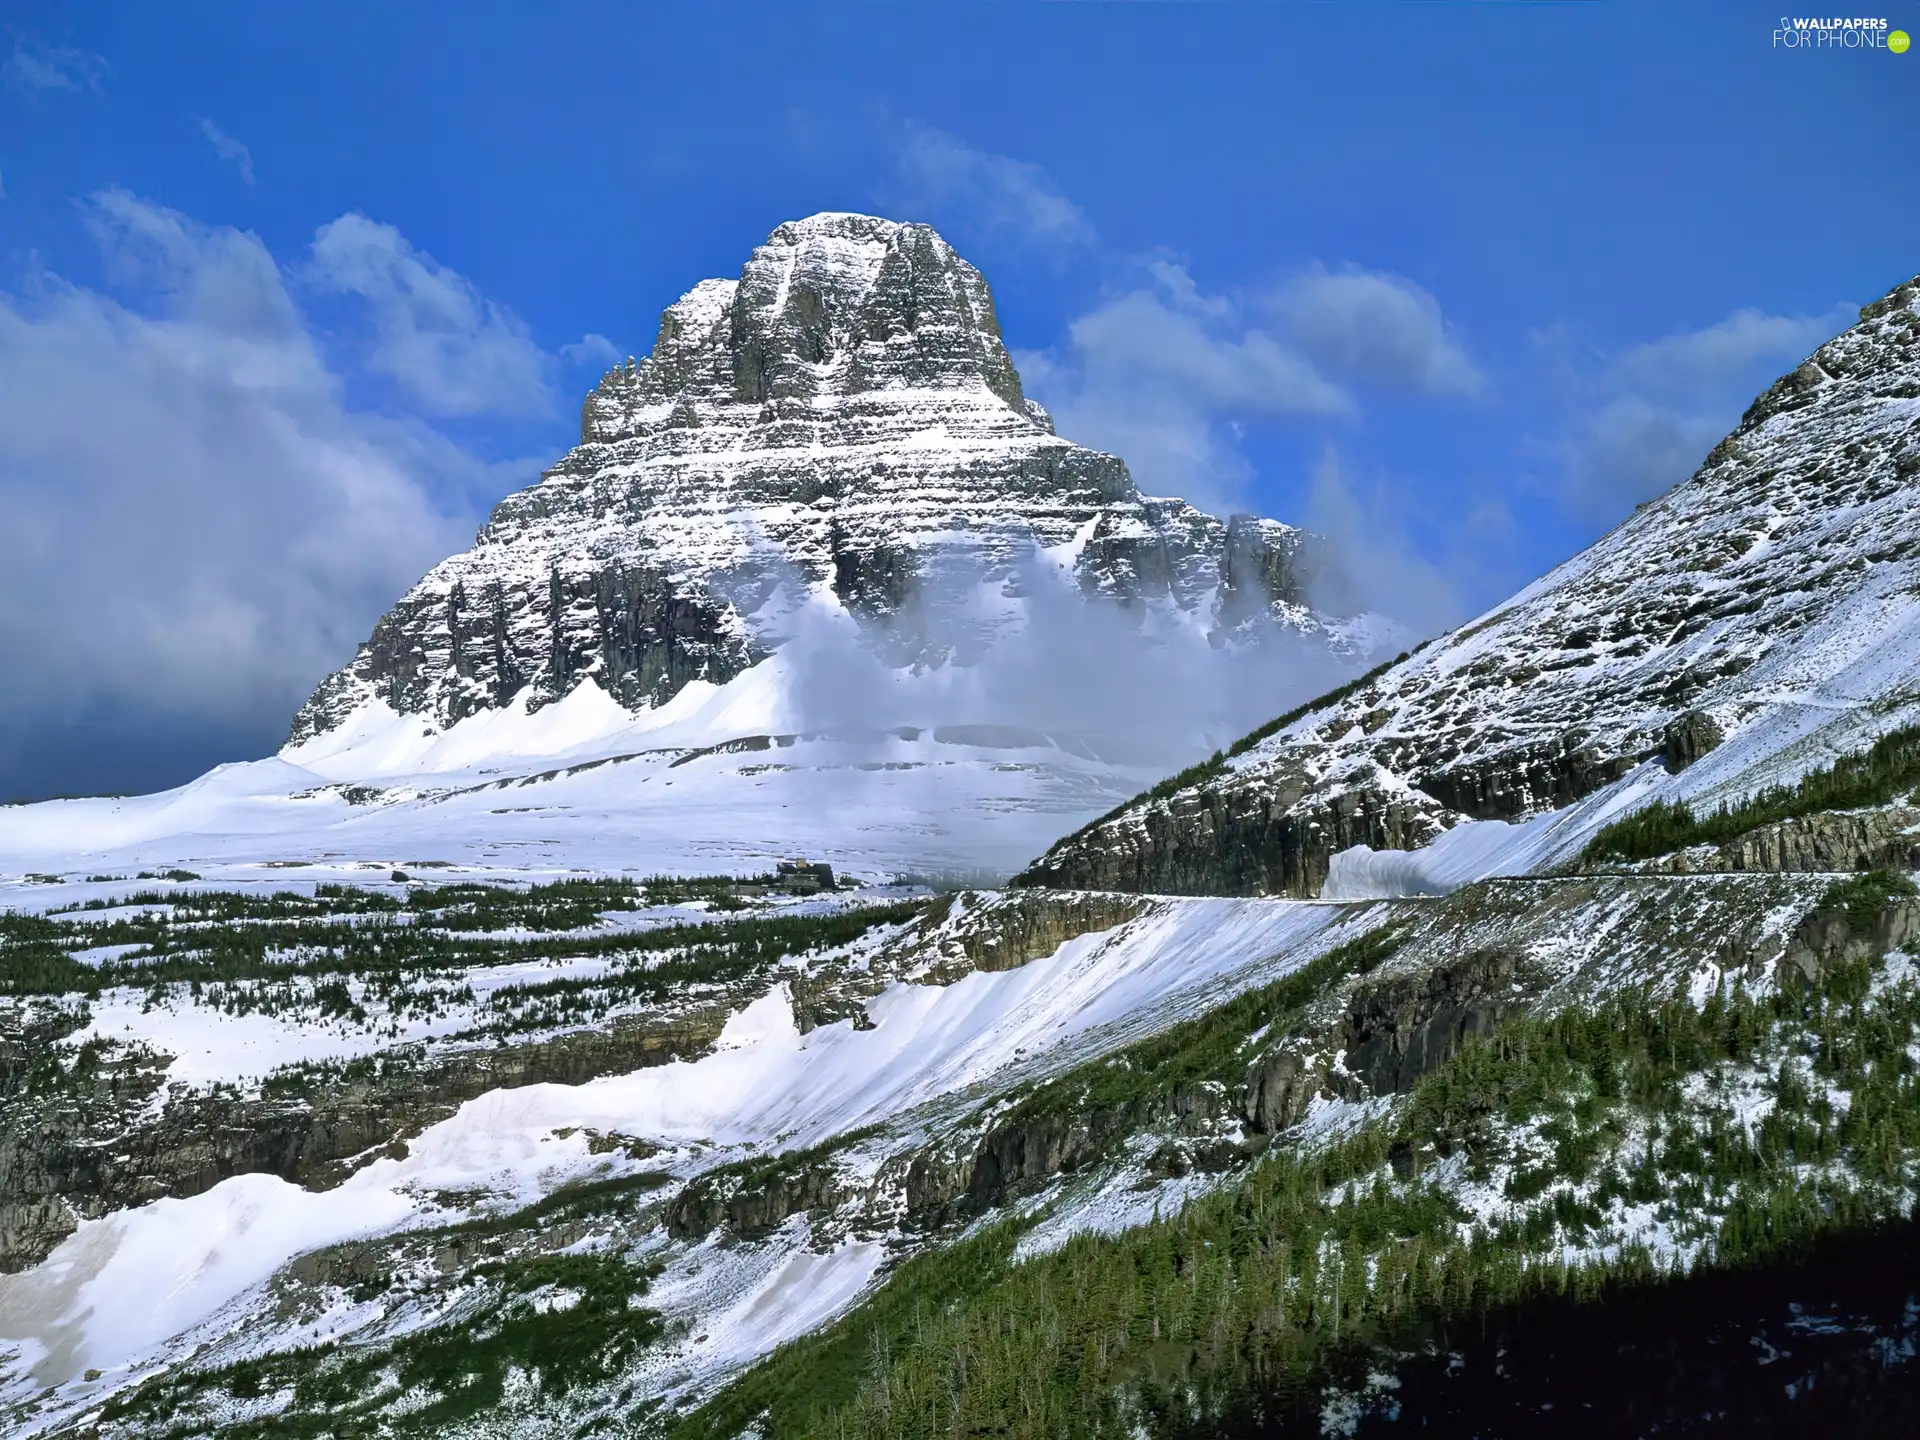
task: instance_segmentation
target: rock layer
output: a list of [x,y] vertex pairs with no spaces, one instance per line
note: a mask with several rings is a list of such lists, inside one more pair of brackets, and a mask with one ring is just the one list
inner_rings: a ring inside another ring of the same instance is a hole
[[165,1088],[164,1065],[138,1053],[114,1057],[76,1087],[36,1089],[26,1070],[9,1071],[9,1054],[50,1044],[44,1021],[29,1023],[18,1035],[0,1029],[0,1275],[37,1264],[83,1220],[167,1197],[195,1195],[236,1174],[267,1173],[317,1189],[337,1184],[360,1165],[452,1114],[462,1102],[495,1090],[544,1083],[575,1084],[700,1053],[718,1036],[733,1006],[723,997],[659,1020],[630,1020],[514,1046],[454,1051],[427,1058],[397,1051],[369,1075],[319,1070],[302,1089],[285,1076],[279,1088],[250,1096],[228,1089]]

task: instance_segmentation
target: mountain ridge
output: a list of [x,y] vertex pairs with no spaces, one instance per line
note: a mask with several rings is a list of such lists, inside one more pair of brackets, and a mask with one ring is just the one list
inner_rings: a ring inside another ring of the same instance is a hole
[[1876,647],[1911,648],[1915,624],[1904,598],[1920,578],[1920,280],[1907,280],[1861,312],[1861,319],[1763,392],[1693,476],[1488,613],[1433,641],[1333,705],[1321,704],[1179,792],[1137,800],[1118,815],[1059,843],[1019,876],[1017,884],[1195,893],[1319,895],[1340,851],[1417,851],[1468,821],[1521,822],[1562,809],[1637,775],[1646,786],[1693,793],[1734,767],[1709,763],[1689,780],[1676,779],[1730,740],[1745,758],[1799,749],[1801,771],[1900,722],[1916,704],[1911,692],[1871,713],[1856,697]]

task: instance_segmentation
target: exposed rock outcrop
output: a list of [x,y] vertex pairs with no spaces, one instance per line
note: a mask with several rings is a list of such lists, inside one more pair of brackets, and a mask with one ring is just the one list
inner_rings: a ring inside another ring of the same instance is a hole
[[667,1208],[664,1223],[669,1237],[684,1240],[701,1239],[721,1228],[740,1238],[754,1238],[771,1232],[795,1214],[835,1204],[847,1193],[831,1163],[790,1156],[755,1167],[731,1167],[702,1175],[686,1186]]
[[1796,926],[1780,960],[1780,972],[1785,983],[1812,984],[1833,967],[1864,959],[1877,958],[1892,949],[1907,949],[1920,934],[1920,902],[1904,897],[1889,897],[1869,919],[1849,914],[1844,907],[1824,904],[1807,914]]
[[1361,985],[1349,1002],[1340,1037],[1348,1071],[1362,1080],[1373,1095],[1407,1093],[1418,1079],[1448,1060],[1470,1036],[1488,1034],[1538,988],[1525,982],[1522,955],[1510,948],[1472,950],[1458,959],[1409,975],[1397,975]]
[[1289,756],[1289,763],[1239,781],[1234,775],[1140,807],[1050,851],[1013,882],[1020,887],[1106,888],[1156,893],[1312,896],[1326,880],[1331,855],[1356,844],[1384,850],[1413,848],[1431,841],[1454,819],[1433,797],[1401,787],[1361,782],[1331,793],[1316,793],[1314,755]]
[[911,953],[917,976],[940,980],[976,969],[989,972],[1013,969],[1056,952],[1060,946],[1083,935],[1107,931],[1147,912],[1152,903],[1138,896],[1108,892],[1051,892],[1017,891],[985,893],[967,891],[956,895],[932,916],[929,932],[900,942],[903,954]]
[[1314,1055],[1298,1044],[1282,1044],[1271,1049],[1249,1068],[1243,1111],[1250,1126],[1257,1132],[1272,1134],[1286,1130],[1304,1118],[1314,1098],[1327,1091],[1329,1076],[1325,1057]]
[[0,1090],[0,1273],[37,1264],[83,1219],[167,1197],[197,1194],[236,1174],[269,1173],[315,1189],[337,1184],[359,1164],[450,1115],[462,1102],[492,1090],[545,1082],[572,1084],[696,1054],[717,1038],[732,1006],[721,1000],[663,1021],[617,1020],[604,1029],[572,1031],[546,1040],[424,1057],[401,1049],[374,1067],[317,1072],[306,1085],[280,1084],[259,1095],[178,1088],[162,1096],[164,1067],[138,1053],[113,1057],[88,1071],[84,1082]]
[[1680,715],[1666,729],[1662,751],[1663,758],[1670,773],[1677,773],[1687,768],[1720,745],[1725,737],[1724,730],[1717,720],[1705,711],[1693,710]]
[[1226,1150],[1245,1160],[1231,1133],[1235,1119],[1233,1094],[1220,1082],[1196,1079],[1132,1101],[1080,1106],[1022,1106],[993,1120],[979,1134],[936,1144],[913,1155],[903,1175],[906,1214],[917,1225],[939,1225],[963,1221],[1033,1193],[1055,1179],[1111,1157],[1129,1138],[1146,1131],[1202,1144],[1179,1146],[1165,1157],[1162,1166],[1221,1168]]
[[1907,805],[1855,811],[1826,811],[1764,825],[1720,845],[1695,847],[1634,865],[1640,873],[1780,872],[1842,872],[1883,868],[1920,870],[1920,810]]

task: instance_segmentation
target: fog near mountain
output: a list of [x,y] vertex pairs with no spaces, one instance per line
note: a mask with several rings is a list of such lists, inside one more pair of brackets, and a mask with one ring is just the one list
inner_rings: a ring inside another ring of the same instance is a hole
[[[1353,653],[1342,657],[1316,641],[1274,626],[1223,642],[1192,615],[1167,606],[1130,609],[1089,602],[1058,553],[1036,549],[1017,562],[1011,577],[996,577],[985,565],[951,558],[940,576],[877,633],[818,590],[791,604],[778,644],[792,667],[795,720],[808,730],[947,723],[997,724],[1112,738],[1128,756],[1177,768],[1352,675],[1368,656],[1410,639],[1410,632],[1377,617],[1352,631]],[[945,657],[900,668],[888,656],[907,636],[919,651]]]

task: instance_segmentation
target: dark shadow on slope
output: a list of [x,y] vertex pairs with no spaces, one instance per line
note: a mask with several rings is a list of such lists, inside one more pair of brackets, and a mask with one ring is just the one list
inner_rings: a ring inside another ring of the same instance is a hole
[[[1772,1264],[1619,1288],[1587,1304],[1555,1297],[1501,1308],[1485,1316],[1438,1325],[1403,1342],[1424,1353],[1395,1367],[1397,1386],[1369,1385],[1368,1375],[1390,1367],[1361,1353],[1345,1354],[1331,1367],[1357,1401],[1351,1433],[1359,1436],[1548,1437],[1738,1436],[1743,1437],[1913,1437],[1920,1427],[1920,1224],[1911,1222],[1828,1238]],[[1339,1395],[1314,1385],[1303,1394],[1249,1396],[1208,1425],[1162,1424],[1153,1432],[1165,1440],[1320,1435]]]

